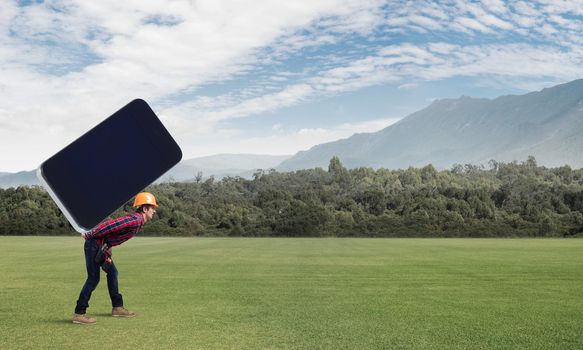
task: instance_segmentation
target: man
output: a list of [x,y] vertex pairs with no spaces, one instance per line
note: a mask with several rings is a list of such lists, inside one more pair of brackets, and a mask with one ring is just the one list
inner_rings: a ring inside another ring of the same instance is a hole
[[131,238],[138,232],[147,221],[151,220],[158,206],[155,198],[151,193],[143,192],[137,195],[134,202],[136,212],[117,218],[105,221],[90,232],[84,234],[85,242],[84,247],[87,275],[87,279],[79,295],[72,321],[74,323],[87,325],[96,323],[96,319],[86,316],[86,310],[92,293],[98,285],[100,278],[100,267],[107,273],[107,284],[112,304],[112,317],[134,317],[135,313],[123,307],[123,299],[118,290],[118,273],[112,258],[111,247],[119,245]]

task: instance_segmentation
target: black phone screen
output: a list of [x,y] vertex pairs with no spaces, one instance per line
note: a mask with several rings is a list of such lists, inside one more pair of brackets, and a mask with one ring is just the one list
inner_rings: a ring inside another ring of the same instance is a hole
[[40,168],[40,174],[60,204],[61,209],[66,210],[76,229],[88,230],[94,227],[109,215],[179,162],[183,155],[178,145],[146,102],[138,98],[131,102],[44,162]]

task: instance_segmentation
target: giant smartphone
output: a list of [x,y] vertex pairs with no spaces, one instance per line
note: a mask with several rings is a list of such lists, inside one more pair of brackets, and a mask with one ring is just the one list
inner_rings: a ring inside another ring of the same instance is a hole
[[89,231],[117,209],[179,162],[182,157],[181,149],[146,102],[140,99],[135,99],[41,164],[37,171],[37,177],[74,228],[81,233]]

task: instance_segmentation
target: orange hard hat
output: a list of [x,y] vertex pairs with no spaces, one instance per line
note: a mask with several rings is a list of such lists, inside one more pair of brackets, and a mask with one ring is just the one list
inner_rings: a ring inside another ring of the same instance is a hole
[[158,206],[155,198],[151,193],[147,192],[142,192],[137,194],[136,198],[135,198],[133,206],[138,207],[142,205],[151,205],[157,208]]

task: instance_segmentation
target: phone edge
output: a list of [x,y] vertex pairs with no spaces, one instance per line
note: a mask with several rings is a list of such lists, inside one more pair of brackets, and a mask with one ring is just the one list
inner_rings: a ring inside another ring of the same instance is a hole
[[42,169],[44,162],[36,169],[36,175],[41,185],[48,193],[53,200],[64,215],[73,228],[82,235],[90,230],[86,229],[79,225],[69,212],[58,196],[53,190],[49,184],[44,177]]

